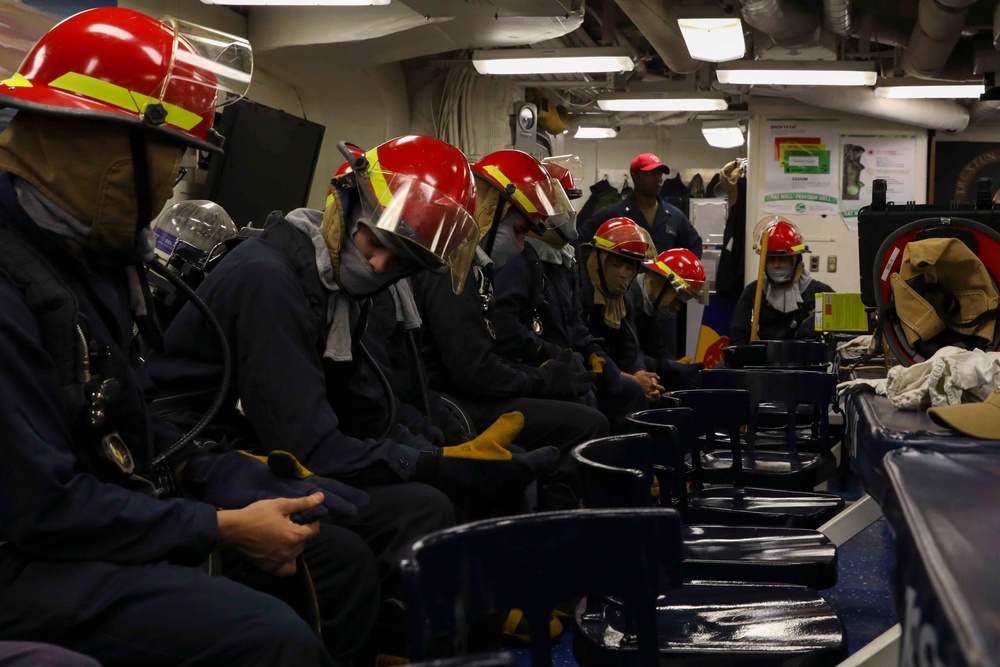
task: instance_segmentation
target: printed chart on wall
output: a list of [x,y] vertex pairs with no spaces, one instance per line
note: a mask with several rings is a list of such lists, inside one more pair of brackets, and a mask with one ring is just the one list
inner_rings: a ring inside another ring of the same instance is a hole
[[884,179],[887,184],[887,201],[901,204],[914,199],[914,186],[912,168],[915,157],[915,135],[843,135],[842,140],[841,218],[850,230],[858,231],[858,211],[871,203],[873,182],[877,179]]
[[814,121],[794,119],[766,119],[766,146],[770,147],[765,168],[764,208],[766,213],[791,214],[834,214],[838,212],[840,166],[839,125],[838,121]]

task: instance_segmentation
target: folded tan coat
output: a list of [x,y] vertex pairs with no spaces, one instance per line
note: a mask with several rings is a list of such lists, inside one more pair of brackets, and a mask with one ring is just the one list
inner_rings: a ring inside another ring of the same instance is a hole
[[[901,321],[908,343],[912,345],[919,340],[928,341],[948,327],[936,312],[935,307],[906,282],[922,274],[927,284],[938,284],[945,291],[953,295],[960,305],[961,311],[954,319],[959,322],[969,322],[984,312],[998,306],[998,294],[988,271],[980,259],[960,240],[953,238],[932,238],[908,243],[904,250],[902,264],[899,272],[891,276],[891,285],[896,311]],[[988,341],[992,340],[996,321],[991,319],[974,327],[956,328],[958,333],[980,337]],[[940,310],[944,310],[940,295],[930,295]]]

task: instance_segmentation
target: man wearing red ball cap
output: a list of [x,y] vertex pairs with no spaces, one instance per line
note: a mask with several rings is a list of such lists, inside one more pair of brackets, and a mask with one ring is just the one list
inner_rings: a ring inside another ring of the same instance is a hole
[[614,217],[628,217],[646,229],[652,237],[658,253],[675,248],[686,248],[700,258],[702,253],[702,239],[683,212],[660,198],[659,194],[664,175],[669,174],[671,169],[654,153],[642,153],[631,160],[630,171],[634,186],[633,192],[621,201],[598,210],[580,229],[580,238],[590,238],[600,225]]
[[[650,233],[657,253],[676,248],[689,249],[698,259],[702,254],[702,239],[683,212],[660,198],[659,194],[664,176],[671,171],[654,153],[642,153],[631,160],[630,171],[634,186],[633,192],[619,202],[603,207],[581,225],[579,235],[581,239],[591,238],[600,226],[608,220],[618,217],[627,217]],[[669,350],[676,352],[676,318],[665,311],[659,314]],[[587,250],[583,249],[580,266],[586,266]],[[588,280],[585,275],[582,280],[585,285]]]

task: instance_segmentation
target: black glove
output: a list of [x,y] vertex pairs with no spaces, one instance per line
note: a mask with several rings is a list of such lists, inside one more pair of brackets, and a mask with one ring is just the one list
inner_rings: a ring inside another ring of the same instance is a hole
[[699,371],[704,369],[704,363],[684,363],[666,359],[661,359],[657,364],[657,370],[663,385],[668,391],[690,389],[696,389],[700,387],[700,378]]
[[504,414],[479,436],[461,445],[443,448],[433,452],[421,452],[418,459],[415,479],[433,484],[453,496],[471,496],[481,500],[509,498],[511,493],[519,491],[540,475],[553,471],[560,457],[556,447],[544,447],[528,453],[513,453],[507,448],[523,427],[523,415],[518,412]]
[[585,364],[583,355],[568,348],[562,348],[558,353],[554,359],[568,366],[573,373],[584,373],[594,369],[588,368]]
[[544,397],[563,398],[575,398],[594,390],[597,374],[592,371],[575,372],[566,364],[557,359],[547,362],[536,370],[536,377],[540,380],[539,394]]
[[188,461],[184,470],[185,489],[196,498],[222,509],[241,509],[255,502],[266,499],[304,497],[320,491],[324,496],[323,504],[291,516],[292,520],[301,524],[310,523],[328,515],[334,518],[354,517],[369,500],[365,492],[333,480],[315,476],[301,465],[292,455],[286,452],[273,452],[266,460],[242,451],[234,451],[223,454],[209,454],[195,457]]

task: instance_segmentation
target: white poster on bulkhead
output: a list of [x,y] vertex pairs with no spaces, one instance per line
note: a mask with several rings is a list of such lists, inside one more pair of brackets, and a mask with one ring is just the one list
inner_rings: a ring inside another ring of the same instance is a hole
[[885,179],[887,186],[886,201],[901,204],[914,199],[913,167],[915,156],[915,135],[845,135],[841,137],[842,143],[842,169],[840,214],[847,227],[853,231],[858,231],[858,211],[871,203],[873,182],[877,179]]
[[767,119],[765,123],[767,152],[765,165],[764,212],[779,214],[838,214],[840,170],[840,138],[838,121],[817,121],[798,119]]

